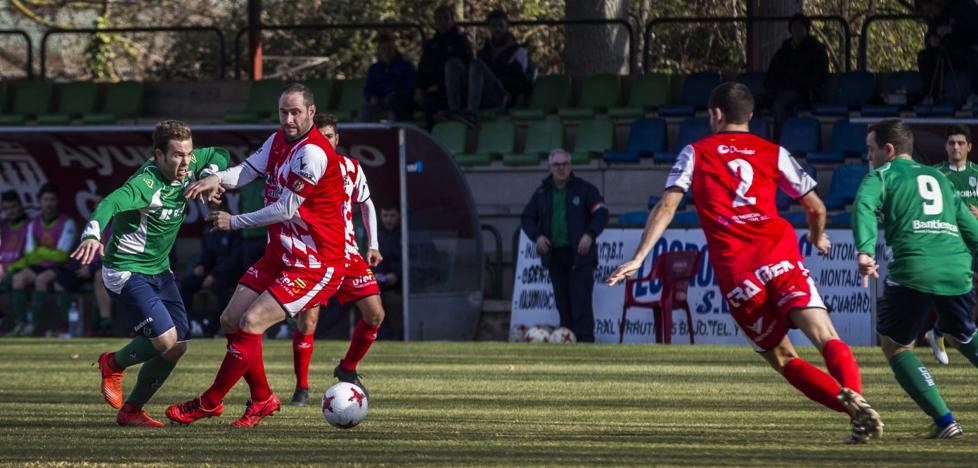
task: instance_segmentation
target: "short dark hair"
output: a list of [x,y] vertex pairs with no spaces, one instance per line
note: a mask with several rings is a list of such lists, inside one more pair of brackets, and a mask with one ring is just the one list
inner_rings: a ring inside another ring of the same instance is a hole
[[377,41],[378,44],[382,44],[395,42],[395,36],[388,32],[382,32],[378,34],[376,42]]
[[314,105],[314,94],[310,88],[302,83],[294,82],[286,86],[280,95],[285,95],[295,93],[300,93],[303,98],[303,104],[307,107]]
[[963,125],[959,124],[953,124],[955,125],[950,125],[946,128],[945,137],[946,139],[953,135],[963,135],[965,138],[967,143],[970,144],[972,143],[972,138],[971,133],[969,128]]
[[867,131],[874,133],[874,141],[877,146],[881,148],[887,144],[892,144],[897,154],[912,154],[914,139],[913,134],[909,126],[904,123],[901,119],[893,118],[882,120],[870,126]]
[[449,13],[454,19],[455,12],[454,8],[447,3],[443,3],[436,7],[432,13],[437,14],[444,12]]
[[21,205],[21,200],[19,195],[17,191],[12,189],[3,192],[0,196],[0,201],[5,202],[16,202]]
[[40,188],[38,192],[38,199],[45,194],[48,193],[58,196],[59,194],[59,190],[58,186],[50,182],[43,184]]
[[386,202],[379,203],[379,210],[395,210],[400,212],[400,206],[399,202],[395,201],[390,201]]
[[156,123],[152,137],[154,149],[158,149],[165,154],[170,141],[184,141],[192,138],[192,134],[189,125],[181,121],[175,120],[166,120]]
[[754,108],[754,98],[750,90],[745,84],[729,81],[721,84],[714,88],[711,93],[709,99],[709,109],[719,108],[727,121],[740,124],[748,123]]
[[494,9],[488,14],[487,18],[487,22],[495,20],[503,20],[507,22],[509,21],[508,14],[504,10],[500,9]]
[[329,126],[337,127],[338,121],[337,117],[333,114],[321,113],[317,113],[314,117],[314,124],[317,129],[321,129],[322,127]]
[[803,13],[796,13],[790,17],[788,24],[789,32],[791,27],[791,26],[798,22],[802,23],[809,31],[811,28],[811,19]]

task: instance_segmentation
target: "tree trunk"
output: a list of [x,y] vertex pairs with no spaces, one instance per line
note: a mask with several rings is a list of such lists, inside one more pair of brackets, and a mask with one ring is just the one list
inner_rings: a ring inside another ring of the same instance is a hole
[[[565,73],[571,75],[583,75],[599,73],[610,73],[615,74],[638,73],[638,70],[628,70],[628,31],[620,25],[588,26],[569,26],[565,28],[565,42],[564,55]],[[569,20],[580,19],[626,19],[627,11],[627,0],[565,0],[565,18]]]
[[[747,65],[753,70],[766,70],[772,58],[782,43],[789,35],[787,23],[777,22],[755,22],[749,29],[750,52],[747,56],[755,58]],[[797,13],[803,13],[804,0],[748,0],[748,14],[755,17],[790,16]]]

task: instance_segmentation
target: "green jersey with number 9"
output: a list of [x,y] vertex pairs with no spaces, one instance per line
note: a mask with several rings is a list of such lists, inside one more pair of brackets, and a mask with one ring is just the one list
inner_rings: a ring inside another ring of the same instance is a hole
[[920,164],[908,158],[899,157],[868,173],[861,183],[855,199],[852,215],[854,239],[858,252],[875,256],[875,247],[879,225],[877,215],[881,219],[886,244],[893,250],[893,259],[888,266],[889,275],[886,281],[923,292],[947,296],[964,294],[972,290],[972,253],[978,250],[978,221],[968,210],[949,180],[935,168]]

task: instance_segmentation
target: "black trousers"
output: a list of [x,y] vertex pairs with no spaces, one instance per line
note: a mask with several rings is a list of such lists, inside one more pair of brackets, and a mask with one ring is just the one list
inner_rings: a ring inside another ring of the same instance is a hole
[[555,303],[560,317],[560,325],[571,329],[579,342],[594,342],[594,320],[592,302],[595,269],[593,265],[574,266],[574,251],[570,248],[564,247],[552,249],[551,261],[549,272],[554,294]]

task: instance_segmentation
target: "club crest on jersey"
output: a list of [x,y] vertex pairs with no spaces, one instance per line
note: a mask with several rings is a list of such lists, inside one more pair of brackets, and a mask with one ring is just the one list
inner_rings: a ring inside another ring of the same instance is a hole
[[305,186],[305,185],[301,180],[297,180],[293,183],[292,188],[294,192],[300,192]]
[[736,153],[741,154],[752,155],[756,153],[756,151],[748,148],[746,149],[739,148],[731,145],[718,145],[717,150],[720,154]]
[[150,178],[147,177],[142,179],[145,184],[146,184],[148,188],[152,189],[154,186],[154,181]]

